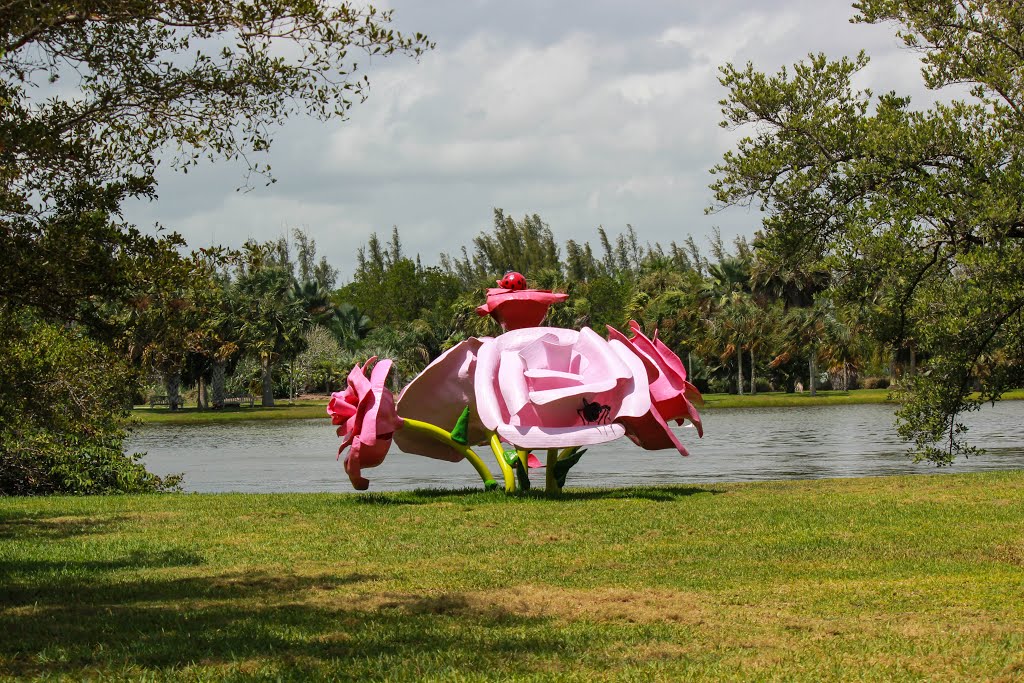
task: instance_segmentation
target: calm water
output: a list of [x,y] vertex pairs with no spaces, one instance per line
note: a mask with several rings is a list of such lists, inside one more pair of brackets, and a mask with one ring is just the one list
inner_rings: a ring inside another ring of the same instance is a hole
[[[568,486],[612,486],[866,476],[1024,468],[1024,400],[991,405],[970,416],[972,442],[987,449],[987,453],[939,470],[928,464],[912,464],[892,427],[892,407],[882,405],[726,410],[705,411],[705,437],[699,440],[691,427],[677,430],[692,454],[686,458],[667,451],[644,452],[625,439],[591,448],[569,475]],[[140,426],[129,442],[130,451],[146,451],[145,464],[157,474],[185,473],[184,489],[199,492],[297,492],[352,491],[349,481],[335,455],[339,440],[326,420],[301,420],[182,426],[154,425]],[[480,479],[468,463],[449,463],[392,451],[381,467],[364,471],[374,490],[410,490],[415,488],[480,486]],[[501,475],[488,448],[476,449],[499,479]],[[543,487],[543,470],[534,470],[532,480]]]

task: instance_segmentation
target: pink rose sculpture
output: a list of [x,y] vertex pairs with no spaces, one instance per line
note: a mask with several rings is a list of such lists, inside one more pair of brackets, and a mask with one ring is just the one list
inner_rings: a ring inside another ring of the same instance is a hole
[[656,332],[653,340],[645,336],[636,321],[631,321],[629,326],[634,336],[627,338],[609,325],[609,337],[626,345],[643,360],[649,371],[652,408],[650,414],[626,422],[628,437],[643,448],[654,450],[666,448],[675,448],[684,455],[688,453],[667,425],[667,421],[674,420],[681,425],[686,418],[692,422],[700,437],[703,433],[701,418],[693,403],[702,403],[702,398],[695,386],[688,382],[685,367],[676,354],[657,338]]
[[488,289],[486,303],[476,309],[479,316],[490,315],[507,331],[538,326],[543,320],[550,306],[566,300],[569,295],[562,293],[553,293],[549,290],[526,289],[526,280],[518,272],[510,272],[501,280],[497,281],[499,287]]
[[[436,359],[404,388],[398,397],[397,410],[401,417],[425,422],[450,430],[455,424],[464,408],[470,406],[470,419],[468,427],[468,440],[471,445],[487,440],[489,433],[479,420],[475,406],[475,395],[473,384],[479,348],[491,338],[470,338],[450,349]],[[396,433],[395,440],[399,448],[404,452],[455,462],[461,461],[464,456],[449,446],[419,431],[403,430]]]
[[365,369],[377,359],[373,357],[361,366],[357,364],[349,373],[347,388],[343,391],[333,393],[327,408],[333,424],[339,425],[337,432],[343,440],[338,452],[339,459],[346,448],[351,448],[344,462],[345,470],[356,490],[366,490],[370,482],[361,475],[361,469],[378,466],[384,459],[391,445],[394,433],[401,427],[401,420],[396,412],[394,398],[391,391],[384,386],[393,361],[384,359],[374,365],[370,377],[366,378]]
[[628,431],[621,421],[644,416],[651,411],[651,401],[647,369],[639,356],[619,340],[607,341],[588,327],[578,331],[559,328],[533,327],[508,332],[481,345],[478,352],[474,381],[476,410],[484,427],[497,433],[502,440],[521,448],[551,448],[589,445],[614,440]]

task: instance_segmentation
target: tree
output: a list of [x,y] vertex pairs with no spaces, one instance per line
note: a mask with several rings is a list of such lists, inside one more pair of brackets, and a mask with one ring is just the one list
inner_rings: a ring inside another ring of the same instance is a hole
[[928,355],[927,370],[911,378],[898,418],[899,433],[913,441],[915,455],[943,465],[975,449],[964,442],[961,415],[1024,381],[1024,240],[1024,5],[1000,0],[864,0],[855,4],[858,22],[894,22],[905,44],[923,54],[925,84],[935,89],[959,83],[972,86],[970,96],[922,110],[912,109],[909,97],[855,89],[853,79],[868,62],[867,55],[833,61],[820,54],[769,77],[752,67],[723,66],[721,80],[729,93],[722,102],[725,127],[755,127],[756,134],[743,138],[715,169],[715,208],[755,202],[765,211],[760,242],[765,258],[783,263],[814,263],[833,271],[833,292],[844,300],[868,302],[879,339],[898,349],[910,338]]
[[321,256],[317,262],[317,249],[315,240],[310,236],[305,228],[293,228],[292,235],[296,242],[297,262],[299,271],[296,279],[298,283],[315,282],[319,288],[329,291],[333,289],[337,281],[338,271],[327,262],[326,257]]
[[301,391],[312,390],[329,392],[343,387],[348,372],[352,367],[343,365],[344,353],[335,336],[328,329],[315,324],[304,333],[304,349],[295,359],[297,379]]
[[[387,28],[392,13],[345,2],[278,0],[46,0],[17,0],[0,8],[0,69],[4,107],[2,156],[7,176],[5,209],[29,214],[43,212],[84,183],[122,197],[152,192],[161,147],[171,141],[180,147],[173,163],[186,167],[205,154],[234,158],[268,150],[273,126],[299,111],[321,118],[343,117],[355,101],[365,98],[369,80],[356,77],[358,64],[349,53],[355,48],[373,56],[401,52],[416,55],[432,46],[420,33],[410,38]],[[43,85],[68,82],[75,95],[69,98]]]
[[461,289],[457,275],[435,267],[424,267],[418,256],[414,259],[405,255],[397,227],[392,230],[391,240],[385,245],[373,233],[365,247],[357,250],[358,264],[352,282],[335,295],[335,299],[350,303],[372,320],[375,326],[387,326],[422,319],[435,328],[435,336],[445,336],[443,328],[450,326],[451,308]]
[[349,350],[353,350],[368,335],[372,328],[372,324],[370,318],[349,302],[345,302],[336,307],[336,314],[330,328],[343,347]]
[[473,239],[474,251],[472,259],[464,248],[461,260],[442,255],[442,266],[449,272],[458,275],[464,286],[471,286],[481,279],[495,279],[510,270],[517,271],[529,276],[532,272],[544,269],[561,270],[561,259],[559,249],[550,228],[537,214],[526,215],[519,222],[499,208],[494,208],[493,226],[490,232],[482,232]]
[[262,244],[246,243],[244,269],[235,283],[236,313],[241,322],[239,333],[241,346],[260,359],[262,383],[262,406],[274,406],[273,373],[275,364],[280,358],[293,359],[302,349],[304,344],[303,331],[306,327],[307,318],[301,302],[295,298],[293,280],[289,268],[274,257],[274,243]]
[[353,103],[367,96],[368,80],[356,77],[357,65],[350,53],[353,48],[381,56],[398,52],[415,55],[432,46],[423,35],[407,37],[388,28],[391,13],[345,3],[252,0],[244,3],[227,0],[65,0],[61,1],[17,0],[0,7],[0,238],[0,287],[8,301],[40,308],[47,315],[61,320],[81,318],[80,302],[120,295],[125,287],[120,257],[147,251],[155,240],[113,220],[127,197],[156,197],[155,170],[165,148],[177,149],[171,164],[186,169],[203,156],[241,159],[257,174],[270,170],[253,157],[268,151],[274,127],[296,112],[323,118],[342,117]]
[[[275,128],[294,113],[309,114],[321,119],[340,118],[368,93],[369,80],[357,76],[356,52],[382,56],[398,53],[416,56],[433,46],[423,35],[404,36],[389,27],[391,13],[355,3],[310,0],[12,0],[0,8],[0,327],[15,339],[35,339],[46,324],[109,344],[131,335],[118,325],[123,309],[144,301],[149,274],[182,244],[180,237],[148,237],[119,219],[120,206],[128,197],[156,197],[155,170],[162,160],[184,170],[204,157],[242,160],[251,173],[270,174],[258,155],[268,152]],[[56,396],[72,423],[56,420],[28,395],[10,398],[26,411],[17,418],[38,428],[37,449],[20,451],[40,461],[63,454],[121,451],[121,433],[103,426],[122,417],[121,403],[95,402],[109,412],[97,415]],[[39,367],[58,382],[63,365],[40,362]],[[82,437],[71,448],[62,433],[68,430]],[[166,363],[175,363],[174,343],[167,343]],[[117,475],[109,481],[149,481]],[[0,428],[14,429],[5,413]],[[331,275],[315,265],[319,278]],[[58,490],[41,484],[38,491]]]
[[743,350],[752,338],[754,303],[751,295],[750,260],[741,256],[727,255],[720,246],[716,250],[719,261],[708,267],[709,278],[700,294],[710,332],[710,337],[720,350],[720,358],[724,361],[734,355],[737,362],[736,389],[738,394],[743,395]]
[[[239,257],[237,253],[218,249],[205,249],[192,255],[193,275],[190,279],[190,286],[192,302],[187,320],[191,332],[189,345],[190,363],[195,373],[199,397],[198,406],[202,409],[209,407],[220,409],[224,408],[226,374],[229,362],[238,355],[241,333],[241,322],[236,314],[228,265]],[[204,389],[208,386],[210,390],[208,398]]]

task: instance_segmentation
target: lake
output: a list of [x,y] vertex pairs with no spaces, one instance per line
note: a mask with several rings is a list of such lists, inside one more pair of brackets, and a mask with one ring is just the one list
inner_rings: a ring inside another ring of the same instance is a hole
[[[866,405],[708,410],[704,412],[705,437],[699,440],[693,428],[676,428],[691,455],[683,458],[673,451],[644,451],[625,439],[591,448],[569,474],[567,487],[648,485],[963,472],[1024,467],[1024,401],[1006,401],[967,416],[972,443],[987,449],[986,453],[940,469],[926,463],[912,464],[893,428],[891,405]],[[340,442],[328,420],[267,421],[196,425],[139,425],[127,443],[130,452],[145,451],[144,464],[157,474],[185,473],[184,490],[197,492],[352,492],[341,463],[334,459]],[[468,462],[450,463],[403,453],[393,448],[382,466],[362,472],[371,481],[370,491],[411,490],[417,488],[457,488],[482,486],[481,481]],[[488,447],[476,449],[500,482],[500,472]],[[531,480],[543,488],[544,470],[533,470]]]

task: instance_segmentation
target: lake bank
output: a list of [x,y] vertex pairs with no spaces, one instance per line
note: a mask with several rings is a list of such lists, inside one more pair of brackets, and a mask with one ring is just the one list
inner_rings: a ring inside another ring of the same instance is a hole
[[[257,405],[251,408],[232,406],[216,411],[187,407],[174,412],[164,407],[135,406],[131,414],[132,418],[142,424],[203,424],[252,420],[303,419],[326,418],[326,401],[304,401],[289,404],[282,398],[275,407],[264,408]],[[784,407],[831,405],[855,405],[893,403],[889,389],[863,389],[848,391],[818,391],[816,396],[811,396],[809,392],[797,393],[772,392],[741,396],[733,394],[706,394],[704,409]],[[1009,391],[1002,400],[1024,400],[1024,389]]]
[[1024,472],[571,491],[560,500],[477,492],[436,492],[357,495],[181,495],[0,499],[0,561],[4,599],[0,604],[0,674],[19,677],[203,679],[414,680],[777,679],[818,681],[954,679],[1013,680],[1024,674],[1024,602],[1020,581],[1024,552]]

